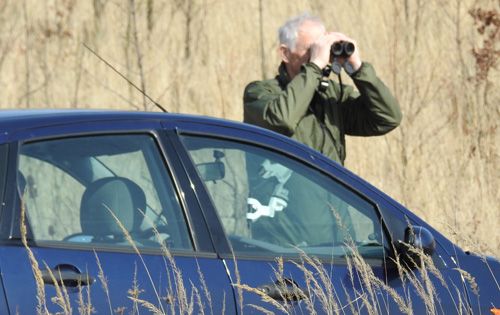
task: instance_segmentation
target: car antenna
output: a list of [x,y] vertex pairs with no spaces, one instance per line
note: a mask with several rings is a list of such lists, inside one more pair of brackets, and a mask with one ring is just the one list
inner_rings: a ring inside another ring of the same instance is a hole
[[129,83],[132,86],[140,92],[163,112],[168,113],[168,112],[165,108],[155,101],[141,89],[121,73],[112,65],[99,55],[92,49],[84,43],[82,43],[85,48],[87,49],[99,59],[103,62],[109,67],[116,73]]

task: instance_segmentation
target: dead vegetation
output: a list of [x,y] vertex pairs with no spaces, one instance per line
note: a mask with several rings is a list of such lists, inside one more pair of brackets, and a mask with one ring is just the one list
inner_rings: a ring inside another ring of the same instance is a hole
[[242,120],[242,91],[248,82],[274,75],[279,61],[275,50],[277,27],[289,16],[308,10],[322,17],[329,28],[347,33],[359,42],[362,58],[374,64],[379,74],[395,93],[403,108],[404,120],[401,127],[384,138],[349,138],[347,166],[404,204],[454,240],[481,252],[497,253],[500,248],[500,207],[500,131],[500,97],[498,59],[500,52],[500,2],[496,0],[335,1],[305,0],[294,1],[198,0],[181,1],[171,0],[97,0],[93,1],[53,0],[47,1],[23,0],[19,1],[0,1],[0,84],[0,108],[108,108],[136,110],[156,110],[153,104],[132,88],[82,46],[86,43],[171,112],[193,113]]
[[[415,259],[410,259],[411,268],[399,255],[390,259],[401,282],[401,287],[398,291],[374,272],[374,268],[362,257],[352,239],[345,241],[347,270],[347,281],[342,281],[337,278],[345,276],[334,272],[319,259],[300,252],[300,259],[286,261],[281,257],[277,257],[274,264],[274,272],[275,284],[281,299],[271,295],[265,290],[242,283],[235,258],[235,272],[236,283],[231,283],[235,287],[241,313],[246,309],[256,310],[264,314],[297,314],[297,304],[310,314],[317,314],[319,310],[326,314],[344,314],[348,312],[355,314],[389,314],[395,311],[410,315],[414,314],[413,305],[419,303],[425,305],[426,314],[444,314],[451,312],[458,314],[468,314],[472,312],[467,301],[467,294],[448,281],[438,268],[431,257],[427,256],[422,249],[406,244]],[[198,268],[199,286],[195,286],[192,281],[185,278],[168,248],[162,242],[161,251],[165,260],[165,273],[174,275],[168,278],[168,295],[163,297],[157,288],[140,250],[129,232],[116,216],[112,209],[106,207],[121,229],[128,243],[139,259],[148,277],[141,280],[150,281],[157,300],[152,301],[141,298],[141,284],[137,278],[137,265],[133,276],[132,286],[127,292],[127,297],[134,303],[130,314],[144,313],[161,315],[170,314],[213,314],[212,294],[209,290],[202,271]],[[91,294],[92,286],[78,285],[77,300],[73,299],[65,285],[56,280],[57,274],[45,262],[39,263],[33,251],[28,244],[25,207],[21,200],[21,239],[28,255],[37,289],[37,314],[41,315],[62,314],[66,315],[99,313],[92,305]],[[94,252],[99,272],[98,281],[102,287],[111,314],[126,314],[127,307],[112,304],[107,280],[97,252]],[[302,290],[286,273],[285,263],[290,263],[297,267],[304,279],[306,286]],[[467,271],[456,268],[463,278],[467,282],[475,296],[479,298],[479,289],[474,278]],[[47,296],[45,289],[46,284],[42,277],[42,271],[48,271],[55,289],[55,296]],[[261,305],[249,304],[244,300],[244,292],[257,295],[264,303]],[[441,300],[446,293],[452,297],[454,309],[442,309]],[[338,292],[333,283],[341,281],[344,292]],[[154,237],[160,241],[161,235],[154,226]],[[170,308],[163,307],[162,299],[168,299]],[[225,296],[221,314],[225,314]],[[296,299],[301,301],[301,305],[291,301]],[[493,281],[497,282],[496,276],[492,274]],[[78,310],[71,308],[76,303]],[[390,273],[386,269],[385,278]],[[48,311],[55,307],[58,311]],[[485,261],[485,268],[489,264]]]

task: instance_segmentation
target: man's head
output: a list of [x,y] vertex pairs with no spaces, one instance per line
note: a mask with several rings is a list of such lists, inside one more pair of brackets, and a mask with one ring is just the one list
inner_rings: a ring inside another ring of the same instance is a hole
[[290,19],[279,29],[280,52],[282,60],[285,63],[287,71],[291,79],[299,73],[301,65],[302,65],[308,62],[310,57],[310,47],[321,35],[325,34],[325,27],[320,19],[307,13],[305,13]]

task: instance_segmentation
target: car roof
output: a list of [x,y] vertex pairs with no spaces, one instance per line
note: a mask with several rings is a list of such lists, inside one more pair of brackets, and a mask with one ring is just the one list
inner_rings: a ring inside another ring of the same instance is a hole
[[13,134],[19,131],[49,126],[64,125],[83,122],[116,121],[146,120],[155,121],[153,120],[168,122],[186,122],[192,124],[199,124],[203,128],[212,125],[246,131],[262,135],[286,142],[293,145],[310,154],[315,151],[310,148],[290,138],[270,130],[253,125],[231,120],[206,116],[187,114],[156,112],[113,110],[78,109],[24,109],[22,110],[0,110],[0,141],[3,135]]
[[19,130],[59,124],[63,123],[68,124],[79,122],[104,121],[117,120],[153,120],[184,121],[222,125],[233,127],[255,129],[255,127],[224,119],[202,116],[183,114],[156,112],[128,111],[114,110],[92,110],[52,109],[38,109],[36,110],[28,109],[26,110],[0,110],[0,131],[9,133]]
[[[31,129],[48,126],[63,125],[84,122],[120,121],[143,120],[171,122],[184,122],[192,124],[199,124],[202,129],[211,125],[241,130],[258,134],[291,144],[308,154],[314,154],[315,150],[291,138],[270,130],[254,125],[226,119],[199,115],[158,112],[115,110],[75,109],[24,109],[20,110],[0,110],[0,141],[2,136],[15,133],[22,130]],[[319,159],[332,162],[326,157],[319,157]]]

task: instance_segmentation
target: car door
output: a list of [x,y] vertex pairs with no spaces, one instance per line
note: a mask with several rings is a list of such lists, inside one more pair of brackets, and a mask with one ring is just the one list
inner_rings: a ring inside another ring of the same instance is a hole
[[207,311],[214,313],[234,312],[233,294],[225,267],[217,257],[201,212],[183,172],[177,174],[176,169],[180,164],[175,154],[171,156],[168,142],[157,129],[161,128],[158,122],[143,120],[119,122],[84,122],[20,131],[13,135],[9,147],[8,182],[16,185],[8,185],[2,216],[2,245],[0,249],[0,270],[10,313],[29,314],[37,312],[133,314],[146,312],[169,313],[183,313]]
[[[322,164],[321,157],[299,148],[290,141],[235,129],[211,127],[203,131],[195,124],[184,124],[177,129],[179,153],[184,147],[195,166],[217,158],[225,164],[226,175],[223,180],[203,183],[208,196],[215,208],[231,246],[231,252],[221,254],[231,272],[231,278],[237,291],[237,303],[242,313],[272,312],[277,313],[310,313],[314,312],[334,314],[345,313],[377,314],[382,313],[459,313],[467,309],[467,295],[457,298],[464,290],[458,271],[450,276],[449,268],[440,262],[434,264],[432,258],[426,261],[430,269],[405,266],[396,259],[395,241],[383,218],[385,214],[391,217],[391,222],[400,221],[406,226],[408,219],[394,211],[387,210],[388,206],[369,188],[355,181],[352,175],[324,171],[315,166]],[[387,207],[383,214],[379,205]]]

